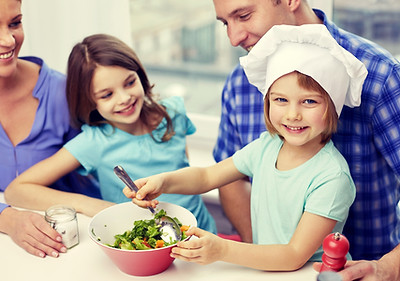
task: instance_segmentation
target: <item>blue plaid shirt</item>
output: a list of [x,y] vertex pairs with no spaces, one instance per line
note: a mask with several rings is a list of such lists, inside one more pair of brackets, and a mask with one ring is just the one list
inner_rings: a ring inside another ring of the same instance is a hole
[[[400,173],[400,64],[385,50],[373,43],[355,35],[340,29],[326,18],[325,14],[321,11],[315,10],[337,42],[364,63],[369,71],[363,87],[361,106],[356,108],[344,107],[340,116],[337,133],[332,137],[335,145],[347,160],[357,189],[357,195],[354,203],[351,208],[344,232],[350,243],[350,253],[354,259],[377,259],[394,248],[400,241],[400,212],[397,205],[400,197],[400,182],[398,177]],[[265,129],[263,106],[263,97],[254,86],[249,83],[241,67],[237,66],[226,81],[222,94],[222,108],[218,139],[214,149],[214,158],[218,162],[230,156],[260,135]]]

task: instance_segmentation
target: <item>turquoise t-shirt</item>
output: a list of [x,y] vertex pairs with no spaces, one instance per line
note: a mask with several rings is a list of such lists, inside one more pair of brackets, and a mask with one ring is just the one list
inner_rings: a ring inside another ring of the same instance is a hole
[[[234,163],[240,172],[252,178],[251,201],[251,212],[253,239],[254,244],[288,244],[302,216],[305,211],[338,221],[333,231],[342,232],[344,224],[347,218],[349,209],[355,198],[355,186],[351,177],[347,163],[343,157],[330,141],[312,158],[296,168],[286,171],[280,171],[276,169],[276,161],[283,142],[278,136],[271,136],[268,132],[264,132],[259,138],[235,153],[233,157]],[[315,261],[320,261],[323,252],[321,247],[310,260]]]
[[[81,133],[64,146],[81,164],[80,174],[91,174],[99,181],[101,196],[105,200],[117,203],[126,202],[130,200],[123,195],[122,190],[125,185],[114,173],[113,168],[117,165],[121,165],[134,180],[156,174],[179,169],[189,165],[186,153],[186,136],[194,133],[196,129],[186,114],[183,99],[179,97],[172,97],[159,102],[165,106],[174,126],[175,135],[168,142],[157,142],[148,134],[136,136],[106,124],[99,126],[93,126],[83,125]],[[191,211],[197,219],[200,228],[216,233],[216,223],[208,211],[200,195],[161,194],[158,200],[177,204]],[[156,139],[160,139],[165,131],[166,120],[164,119],[152,133]]]

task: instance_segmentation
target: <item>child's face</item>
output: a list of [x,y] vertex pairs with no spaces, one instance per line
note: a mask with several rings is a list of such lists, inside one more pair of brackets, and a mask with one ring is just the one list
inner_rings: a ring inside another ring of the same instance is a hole
[[102,117],[109,121],[113,126],[129,133],[139,135],[144,133],[142,123],[140,119],[140,113],[143,106],[144,98],[145,93],[139,77],[136,72],[117,66],[103,66],[99,65],[96,69],[93,76],[92,84],[94,101],[96,102],[96,108]]
[[269,96],[270,104],[269,114],[272,125],[284,139],[286,143],[293,146],[304,147],[310,145],[317,148],[321,146],[321,134],[326,128],[326,122],[324,116],[327,106],[326,102],[321,93],[310,90],[306,90],[300,87],[295,73],[291,73],[281,77],[274,82],[271,87]]
[[18,54],[24,40],[24,34],[22,26],[21,2],[16,0],[0,0],[0,77],[7,77],[11,75],[15,71],[17,62]]

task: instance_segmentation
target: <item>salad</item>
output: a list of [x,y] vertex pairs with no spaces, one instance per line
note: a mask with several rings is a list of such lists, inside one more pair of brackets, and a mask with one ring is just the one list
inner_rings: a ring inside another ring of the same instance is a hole
[[[127,230],[122,234],[118,234],[114,236],[115,240],[114,244],[106,244],[109,246],[115,248],[129,250],[146,250],[160,248],[167,246],[172,245],[179,241],[171,241],[167,243],[161,238],[162,234],[162,230],[160,230],[160,225],[156,225],[156,219],[166,215],[165,209],[164,211],[163,209],[156,213],[153,219],[145,220],[139,220],[134,222],[134,226],[132,230]],[[181,229],[182,234],[181,241],[187,238],[185,233],[189,228],[189,226],[183,225],[176,217],[174,218],[177,222]]]

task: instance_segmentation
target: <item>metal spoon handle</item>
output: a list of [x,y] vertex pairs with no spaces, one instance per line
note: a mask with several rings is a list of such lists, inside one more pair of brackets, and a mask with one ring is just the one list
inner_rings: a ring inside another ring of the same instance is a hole
[[[139,189],[138,188],[134,183],[130,177],[124,169],[119,165],[118,165],[114,167],[114,172],[126,185],[129,188],[133,191],[138,192]],[[152,207],[148,207],[149,210],[154,214],[155,214],[155,211]]]

